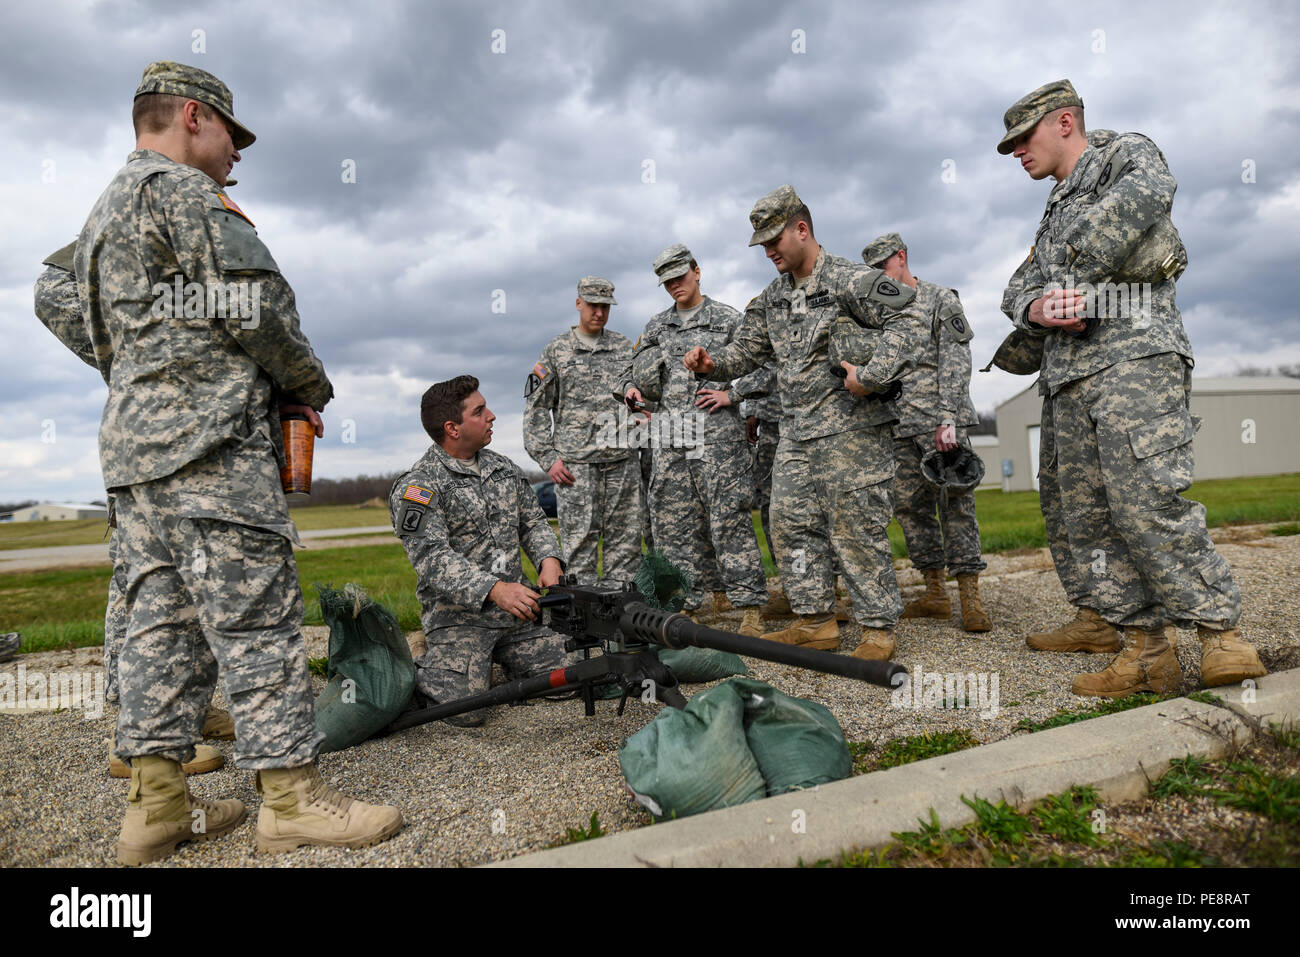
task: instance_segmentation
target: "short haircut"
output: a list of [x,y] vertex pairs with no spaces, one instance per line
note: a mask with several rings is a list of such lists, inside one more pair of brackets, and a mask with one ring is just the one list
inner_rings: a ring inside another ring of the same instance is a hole
[[[136,97],[133,104],[132,117],[134,130],[137,137],[143,134],[156,134],[164,132],[171,124],[175,115],[179,112],[184,103],[194,98],[162,93],[147,93]],[[212,119],[217,113],[209,106],[197,100],[204,119]]]
[[1077,106],[1067,106],[1051,112],[1050,115],[1054,123],[1061,113],[1070,112],[1073,116],[1075,125],[1080,135],[1086,135],[1086,130],[1084,120],[1084,112],[1083,107]]
[[692,257],[689,262],[689,267],[688,265],[689,270],[693,270],[698,268],[698,262]]
[[785,223],[783,230],[791,228],[801,221],[807,224],[810,237],[815,237],[811,214],[806,204],[802,204],[790,214]]
[[458,424],[462,423],[462,406],[465,400],[479,388],[479,379],[469,375],[462,375],[449,380],[433,384],[423,395],[421,403],[421,421],[425,430],[435,442],[441,443],[445,436],[444,423],[449,421]]

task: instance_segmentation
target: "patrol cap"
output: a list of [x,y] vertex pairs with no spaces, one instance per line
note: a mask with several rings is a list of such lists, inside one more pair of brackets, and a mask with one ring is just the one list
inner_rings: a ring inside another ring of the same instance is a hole
[[232,95],[228,87],[215,76],[198,68],[171,61],[156,61],[146,66],[135,96],[154,93],[175,95],[202,102],[217,111],[232,125],[232,141],[236,149],[243,150],[255,142],[255,135],[239,122],[234,116]]
[[906,245],[898,232],[892,232],[878,237],[870,242],[862,251],[863,262],[872,267],[877,267],[896,252],[907,249]]
[[1012,152],[1014,140],[1031,130],[1047,113],[1069,106],[1083,107],[1083,102],[1068,79],[1062,79],[1044,85],[1023,97],[1011,106],[1003,116],[1006,133],[997,146],[997,153],[1006,155]]
[[752,208],[749,218],[754,232],[748,245],[752,246],[764,243],[778,236],[782,231],[790,215],[803,204],[791,185],[782,185],[759,199]]
[[679,243],[670,246],[661,252],[653,262],[653,270],[659,278],[659,284],[686,274],[690,270],[693,257],[689,249],[684,245]]
[[614,284],[608,280],[599,277],[587,276],[579,280],[577,287],[578,296],[586,302],[594,304],[617,304],[617,301],[613,298]]

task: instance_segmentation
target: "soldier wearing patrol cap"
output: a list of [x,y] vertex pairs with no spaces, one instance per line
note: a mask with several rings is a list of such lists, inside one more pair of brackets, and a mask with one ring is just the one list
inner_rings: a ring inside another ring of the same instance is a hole
[[[870,393],[882,393],[915,362],[915,352],[929,332],[911,287],[900,287],[882,272],[827,253],[815,239],[810,211],[788,184],[762,197],[751,210],[752,245],[761,245],[780,275],[749,304],[734,340],[714,353],[696,346],[683,359],[688,369],[720,379],[736,378],[776,358],[782,409],[781,436],[776,456],[771,514],[784,591],[799,619],[791,628],[764,636],[768,639],[831,650],[840,644],[833,610],[837,559],[863,636],[854,656],[887,660],[895,651],[894,625],[902,609],[886,530],[892,511],[888,489],[893,473],[893,448],[889,425],[898,417],[892,403],[869,400]],[[831,370],[831,327],[845,315],[872,333],[876,345],[868,362],[855,366],[846,361],[837,366],[843,381]]]
[[723,585],[715,594],[715,611],[722,597],[744,612],[739,633],[755,636],[761,633],[759,609],[767,600],[766,583],[752,521],[753,465],[739,412],[740,394],[724,380],[700,381],[682,366],[681,359],[694,346],[717,350],[733,339],[742,317],[736,309],[701,294],[699,265],[685,245],[675,244],[662,251],[651,266],[676,305],[651,318],[637,344],[631,363],[624,374],[623,394],[632,401],[658,400],[656,427],[650,430],[654,445],[654,466],[649,507],[656,546],[692,579],[692,588],[685,611],[700,607],[702,588],[720,573]]
[[982,605],[978,589],[979,574],[987,565],[982,559],[973,489],[948,491],[946,496],[922,474],[921,459],[929,451],[948,453],[960,447],[973,454],[966,429],[979,421],[969,396],[972,332],[955,290],[915,278],[910,270],[908,248],[896,231],[876,238],[861,251],[865,264],[882,269],[888,276],[916,290],[916,302],[929,321],[929,338],[917,355],[915,367],[902,378],[902,392],[896,403],[900,419],[893,429],[896,470],[892,487],[895,513],[902,528],[912,562],[925,578],[926,592],[903,609],[902,618],[929,617],[947,619],[952,611],[944,586],[946,572],[957,577],[964,631],[987,632],[993,626]]
[[1237,632],[1241,598],[1228,564],[1216,551],[1206,529],[1204,507],[1180,495],[1192,483],[1191,350],[1176,303],[1175,282],[1187,259],[1169,216],[1176,184],[1161,151],[1143,134],[1110,134],[1098,139],[1085,132],[1082,101],[1067,79],[1034,90],[1007,109],[998,153],[1013,154],[1032,179],[1056,179],[1029,258],[1015,271],[1004,298],[1004,310],[1019,329],[1043,339],[1042,377],[1051,403],[1062,508],[1075,565],[1090,574],[1089,589],[1103,619],[1124,630],[1131,645],[1101,672],[1076,677],[1072,690],[1081,695],[1120,697],[1140,691],[1173,692],[1181,686],[1182,673],[1165,622],[1197,626],[1202,647],[1201,676],[1207,686],[1232,683],[1264,674],[1256,652]]
[[632,357],[632,343],[622,334],[606,328],[611,304],[615,305],[613,282],[591,275],[578,281],[576,307],[580,321],[567,332],[548,342],[526,380],[523,431],[526,450],[556,484],[557,510],[566,574],[575,580],[591,583],[597,580],[598,545],[603,542],[601,569],[604,577],[630,582],[638,569],[641,553],[642,502],[639,457],[623,410],[615,405],[624,370]]
[[[117,847],[118,862],[137,865],[169,855],[181,841],[211,839],[236,827],[246,815],[241,801],[198,801],[189,795],[180,764],[192,758],[213,683],[220,672],[236,728],[236,764],[257,771],[263,799],[256,834],[259,849],[277,851],[311,843],[359,847],[390,837],[402,827],[397,808],[362,805],[325,786],[314,764],[320,744],[301,634],[302,602],[291,545],[297,539],[278,477],[283,453],[279,413],[288,407],[307,412],[316,425],[333,388],[300,328],[292,291],[250,221],[223,191],[231,170],[254,137],[234,116],[231,91],[219,79],[196,68],[163,60],[146,67],[132,110],[138,146],[97,201],[76,243],[73,261],[80,303],[96,364],[109,386],[99,437],[104,481],[115,499],[130,624],[119,662],[120,708],[116,752],[132,764],[128,808]],[[199,317],[172,292],[195,283],[225,293],[220,303],[210,293]],[[227,307],[229,295],[243,288],[257,319]]]

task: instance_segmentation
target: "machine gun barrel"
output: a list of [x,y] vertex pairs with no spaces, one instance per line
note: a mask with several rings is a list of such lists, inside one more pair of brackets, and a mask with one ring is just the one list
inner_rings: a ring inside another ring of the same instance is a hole
[[653,608],[643,602],[630,602],[624,608],[620,626],[625,635],[634,635],[644,641],[675,649],[692,646],[730,652],[769,661],[847,677],[890,688],[895,687],[894,676],[908,674],[904,666],[889,661],[872,661],[745,636],[697,624],[681,613],[672,614]]

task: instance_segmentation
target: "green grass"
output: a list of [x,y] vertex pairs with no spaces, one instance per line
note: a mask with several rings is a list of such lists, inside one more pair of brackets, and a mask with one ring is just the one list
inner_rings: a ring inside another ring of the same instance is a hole
[[1217,867],[1221,865],[1215,857],[1200,850],[1183,841],[1162,840],[1155,842],[1147,847],[1133,847],[1119,860],[1119,866],[1135,868],[1188,868]]
[[[22,631],[25,651],[101,644],[102,620],[110,568],[100,567],[0,574],[0,631]],[[375,599],[391,608],[406,631],[419,627],[419,606],[415,594],[415,577],[399,543],[351,548],[307,549],[297,553],[301,581],[306,585],[307,624],[322,624],[310,585],[315,580],[340,586],[349,580],[359,583]],[[1186,495],[1206,503],[1210,525],[1238,522],[1282,522],[1277,534],[1300,533],[1300,474],[1254,478],[1215,480],[1198,483]],[[1037,492],[1004,493],[994,489],[975,492],[984,550],[989,552],[1046,545]],[[67,522],[0,524],[0,549],[105,542],[103,520],[90,519]],[[343,528],[388,524],[386,508],[346,506],[310,506],[293,509],[292,516],[300,529]],[[1092,712],[1055,720],[1054,724],[1022,725],[1031,731],[1111,712],[1105,705]],[[768,576],[778,573],[759,529],[758,512],[752,515]],[[901,530],[895,521],[888,530],[895,557],[906,555]],[[1116,711],[1146,702],[1138,699],[1112,705]],[[524,569],[534,581],[535,572],[525,557]]]
[[392,526],[389,512],[386,507],[378,507],[350,505],[335,505],[331,506],[307,506],[290,509],[291,517],[300,531],[310,530],[372,526]]
[[1152,786],[1152,795],[1158,799],[1176,795],[1187,797],[1201,796],[1214,775],[1204,759],[1189,754],[1186,758],[1171,760],[1169,770]]
[[1053,717],[1041,722],[1034,722],[1024,718],[1014,726],[1014,730],[1022,730],[1034,732],[1062,726],[1159,702],[1175,696],[1163,696],[1152,693],[1139,693],[1121,699],[1107,700],[1092,708],[1072,711],[1062,709]]
[[1227,786],[1211,792],[1219,803],[1258,813],[1280,824],[1293,827],[1300,823],[1300,776],[1281,776],[1270,774],[1256,764],[1248,762],[1233,762],[1228,765],[1225,775]]
[[1092,813],[1098,806],[1098,796],[1091,787],[1075,787],[1066,793],[1049,797],[1033,809],[1032,814],[1041,832],[1063,841],[1092,846],[1099,842],[1099,834],[1094,830]]
[[[65,521],[6,523],[0,525],[0,550],[108,543],[107,526],[103,518]],[[334,506],[309,506],[291,509],[291,517],[301,531],[309,530],[391,525],[387,508],[338,505]]]
[[1270,530],[1270,534],[1277,536],[1288,536],[1300,534],[1300,523],[1291,522],[1275,526]]
[[565,837],[547,846],[552,848],[597,839],[608,833],[602,829],[598,820],[598,812],[593,811],[587,826],[578,828],[567,828]]
[[972,747],[978,746],[980,742],[964,728],[951,731],[930,733],[891,740],[883,748],[875,769],[880,770],[895,767],[936,756],[957,752]]
[[107,543],[107,524],[103,518],[64,521],[18,522],[0,524],[0,551],[4,550]]

